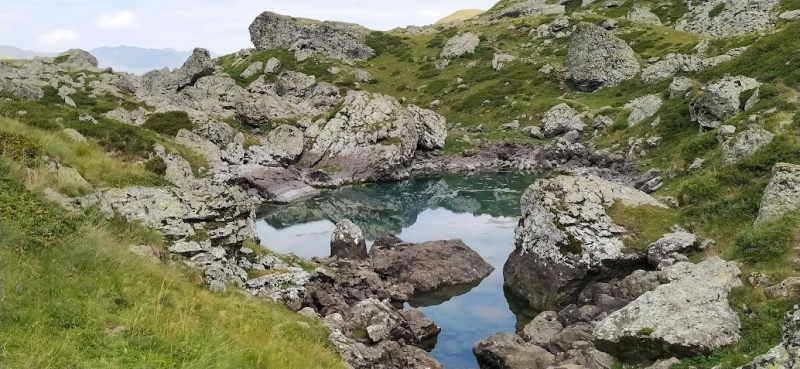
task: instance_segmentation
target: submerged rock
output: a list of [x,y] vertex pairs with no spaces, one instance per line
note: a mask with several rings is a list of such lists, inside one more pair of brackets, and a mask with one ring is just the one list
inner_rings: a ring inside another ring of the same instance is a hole
[[331,237],[330,248],[331,246],[331,256],[346,259],[364,260],[368,257],[365,239],[360,228],[349,220],[345,219],[338,223]]
[[664,270],[665,276],[670,282],[644,294],[623,308],[613,313],[598,323],[594,331],[594,339],[597,347],[618,357],[633,360],[643,360],[674,356],[681,357],[702,355],[739,341],[741,325],[738,316],[729,306],[728,295],[731,289],[741,285],[739,268],[735,264],[715,257],[698,264],[681,262]]
[[417,243],[405,243],[394,237],[393,241],[381,240],[376,240],[369,253],[370,260],[375,271],[384,277],[389,278],[395,283],[409,283],[418,291],[433,291],[443,287],[478,282],[490,274],[495,269],[483,260],[478,253],[470,248],[460,240],[446,240]]
[[576,301],[583,287],[594,278],[608,277],[624,273],[642,261],[642,255],[624,251],[622,236],[627,232],[607,215],[604,207],[619,201],[624,205],[633,207],[643,205],[666,207],[650,196],[640,191],[592,176],[578,177],[560,176],[550,179],[539,179],[527,189],[521,200],[522,217],[516,230],[515,249],[509,257],[504,267],[504,282],[513,293],[527,300],[532,306],[540,308],[557,305],[563,306]]
[[600,27],[589,23],[581,22],[577,26],[570,39],[566,64],[572,79],[582,91],[593,91],[603,87],[612,87],[617,85],[621,82],[632,78],[639,72],[640,68],[634,52],[626,42]]
[[352,24],[340,22],[327,21],[316,23],[271,12],[265,11],[255,18],[249,27],[250,36],[254,46],[259,50],[268,50],[280,48],[288,48],[292,50],[311,50],[323,53],[330,57],[350,63],[358,61],[365,61],[374,55],[374,50],[364,44],[362,34],[368,32],[365,28]]

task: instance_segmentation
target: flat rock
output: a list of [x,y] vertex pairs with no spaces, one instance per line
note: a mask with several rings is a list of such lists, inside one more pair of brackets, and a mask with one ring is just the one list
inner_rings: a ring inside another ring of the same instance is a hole
[[647,292],[623,308],[613,313],[598,323],[594,331],[594,340],[598,348],[618,357],[633,360],[653,359],[672,356],[681,357],[702,355],[739,341],[741,325],[738,316],[729,306],[728,294],[732,288],[741,286],[740,273],[737,264],[726,262],[716,256],[698,264],[681,262],[664,270],[666,278],[672,282],[656,287],[654,291]]
[[271,202],[282,203],[287,203],[317,194],[318,190],[304,183],[296,172],[280,167],[259,167],[258,169],[248,172],[243,178],[247,183],[248,187],[255,188],[262,197]]

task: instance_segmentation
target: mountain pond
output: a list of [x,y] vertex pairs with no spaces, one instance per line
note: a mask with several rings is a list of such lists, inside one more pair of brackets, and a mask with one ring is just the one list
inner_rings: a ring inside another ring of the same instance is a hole
[[524,190],[542,175],[531,173],[502,173],[448,174],[426,177],[413,177],[403,181],[346,187],[325,191],[312,198],[287,205],[274,205],[262,210],[257,227],[263,245],[278,253],[292,253],[305,258],[330,255],[330,238],[336,223],[342,219],[350,219],[362,229],[369,247],[374,239],[383,232],[394,234],[406,242],[416,242],[460,238],[496,269],[478,284],[457,286],[425,294],[418,293],[404,306],[419,308],[442,329],[436,342],[427,347],[433,356],[448,369],[468,369],[479,368],[471,349],[474,344],[496,332],[514,332],[529,322],[537,313],[520,300],[504,291],[502,267],[514,247],[514,230],[520,216],[519,200]]

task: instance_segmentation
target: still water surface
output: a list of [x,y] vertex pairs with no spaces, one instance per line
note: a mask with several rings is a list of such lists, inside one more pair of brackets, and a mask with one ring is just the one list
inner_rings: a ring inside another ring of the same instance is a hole
[[401,182],[349,187],[328,191],[314,198],[289,205],[269,207],[262,212],[258,225],[258,233],[264,245],[277,252],[295,254],[306,258],[329,255],[330,236],[339,220],[349,218],[362,229],[369,245],[376,236],[383,232],[395,234],[406,242],[418,242],[443,239],[460,238],[495,268],[494,272],[476,286],[461,286],[418,296],[405,305],[418,308],[443,329],[430,353],[448,369],[479,368],[471,350],[473,344],[493,333],[502,331],[511,332],[527,323],[536,314],[503,290],[502,267],[513,248],[514,229],[519,217],[519,200],[523,190],[540,176],[527,173],[483,173],[479,174],[447,174],[435,177],[413,178]]

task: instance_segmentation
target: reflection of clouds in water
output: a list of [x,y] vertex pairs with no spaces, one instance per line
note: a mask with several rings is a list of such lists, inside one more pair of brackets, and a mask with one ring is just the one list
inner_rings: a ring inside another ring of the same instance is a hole
[[335,228],[335,224],[326,220],[295,225],[278,230],[261,221],[257,223],[257,231],[263,245],[272,250],[279,253],[293,253],[301,257],[310,258],[316,256],[323,256],[329,254],[329,245],[331,234]]

